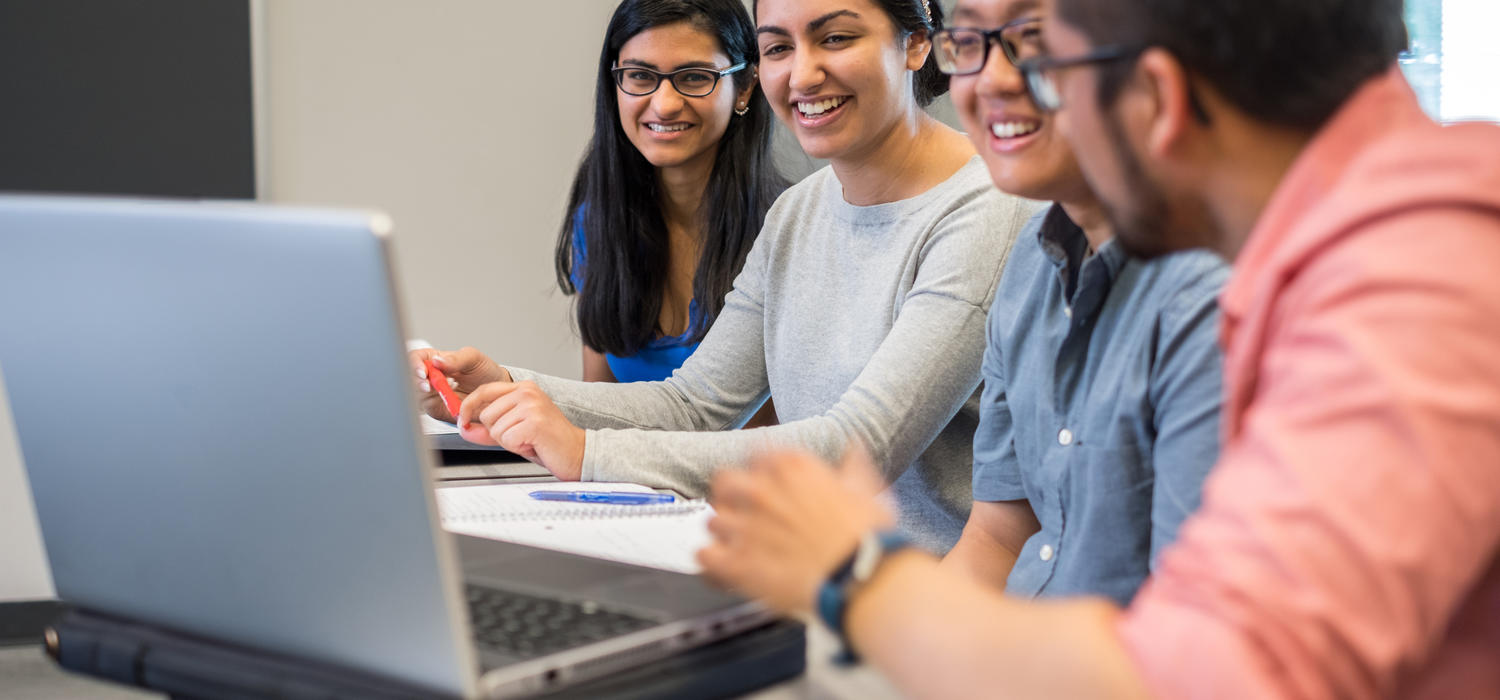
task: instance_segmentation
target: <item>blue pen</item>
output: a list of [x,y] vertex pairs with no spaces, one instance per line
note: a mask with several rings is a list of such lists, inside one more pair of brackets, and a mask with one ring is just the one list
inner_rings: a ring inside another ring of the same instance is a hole
[[553,491],[542,490],[529,492],[532,499],[547,501],[562,501],[583,503],[625,505],[643,505],[673,503],[676,499],[672,494],[610,491]]

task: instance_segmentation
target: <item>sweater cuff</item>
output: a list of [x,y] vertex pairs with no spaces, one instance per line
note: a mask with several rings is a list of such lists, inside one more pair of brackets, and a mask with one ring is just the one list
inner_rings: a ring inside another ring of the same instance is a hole
[[606,441],[601,431],[588,428],[585,432],[585,444],[580,477],[580,481],[601,481],[599,453],[607,451],[602,445]]
[[522,368],[501,365],[502,369],[509,373],[513,382],[518,382],[523,381],[534,380],[539,374],[533,371]]

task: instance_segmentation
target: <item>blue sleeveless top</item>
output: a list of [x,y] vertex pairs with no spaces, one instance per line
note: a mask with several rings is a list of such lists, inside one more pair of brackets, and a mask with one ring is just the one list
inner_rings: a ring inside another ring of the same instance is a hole
[[[694,330],[702,321],[697,299],[692,299],[689,306],[689,329],[679,336],[657,336],[633,356],[620,356],[606,353],[605,357],[613,375],[619,382],[660,381],[669,377],[698,346],[698,342],[688,342]],[[569,275],[575,289],[582,290],[583,272],[586,259],[586,244],[581,220],[576,219],[573,238],[573,265]]]

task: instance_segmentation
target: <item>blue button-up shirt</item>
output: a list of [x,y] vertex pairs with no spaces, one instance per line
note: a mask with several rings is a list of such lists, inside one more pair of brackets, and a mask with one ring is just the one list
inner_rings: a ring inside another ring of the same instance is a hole
[[1007,591],[1021,596],[1102,595],[1126,605],[1147,576],[1158,553],[1175,538],[1179,525],[1200,503],[1201,483],[1218,456],[1221,395],[1221,351],[1217,343],[1217,296],[1229,273],[1222,259],[1205,251],[1184,252],[1147,262],[1132,259],[1112,240],[1089,257],[1086,237],[1057,205],[1032,219],[1013,248],[989,315],[980,425],[976,435],[973,484],[976,501],[1028,500],[1042,527],[1025,544],[1008,578]]

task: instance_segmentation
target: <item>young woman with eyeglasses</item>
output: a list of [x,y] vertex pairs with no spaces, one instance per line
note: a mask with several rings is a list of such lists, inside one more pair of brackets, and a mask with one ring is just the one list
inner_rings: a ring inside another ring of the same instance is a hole
[[[559,288],[576,298],[576,321],[583,345],[583,380],[594,382],[660,381],[670,376],[695,349],[710,328],[763,223],[765,213],[786,185],[773,166],[770,154],[771,119],[763,101],[758,98],[753,22],[737,0],[626,0],[617,7],[608,25],[596,75],[594,132],[573,183],[558,236],[554,261]],[[775,421],[769,401],[747,424],[766,425]]]
[[585,381],[659,381],[669,376],[695,348],[714,321],[774,199],[785,188],[769,156],[770,117],[756,93],[756,53],[750,16],[736,0],[627,0],[618,6],[607,29],[597,74],[594,134],[574,181],[558,239],[555,260],[559,287],[577,298],[577,323],[583,343]]
[[[761,84],[773,110],[809,155],[831,162],[778,198],[715,324],[696,353],[667,381],[622,386],[573,382],[497,365],[473,351],[436,354],[438,365],[457,378],[459,391],[469,393],[457,418],[468,439],[506,446],[566,479],[634,481],[701,495],[716,468],[743,464],[756,450],[789,444],[832,457],[859,443],[881,463],[907,530],[918,541],[941,552],[956,542],[970,506],[971,443],[978,417],[977,395],[985,316],[1010,247],[1033,207],[996,191],[967,137],[932,119],[923,109],[948,83],[929,57],[930,38],[942,20],[938,3],[919,0],[759,0],[756,9]],[[739,425],[767,395],[774,396],[780,425],[751,431],[714,432]],[[434,398],[424,404],[434,416],[448,417]]]

